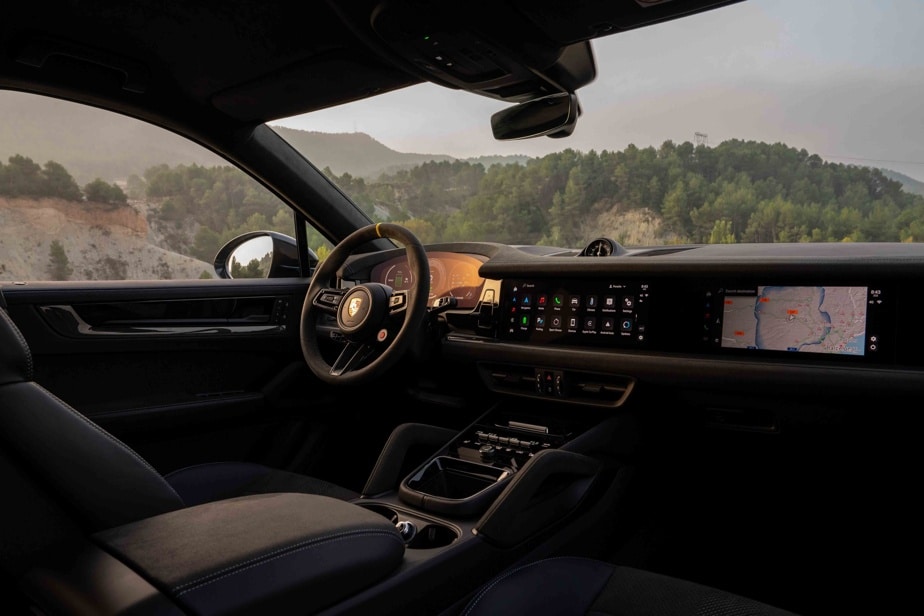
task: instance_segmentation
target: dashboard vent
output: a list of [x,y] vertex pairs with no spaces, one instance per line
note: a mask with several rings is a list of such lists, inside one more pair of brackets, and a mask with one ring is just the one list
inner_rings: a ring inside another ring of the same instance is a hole
[[486,385],[495,392],[593,406],[617,407],[623,404],[631,392],[634,385],[634,379],[629,376],[557,369],[553,368],[511,364],[479,364],[479,371]]

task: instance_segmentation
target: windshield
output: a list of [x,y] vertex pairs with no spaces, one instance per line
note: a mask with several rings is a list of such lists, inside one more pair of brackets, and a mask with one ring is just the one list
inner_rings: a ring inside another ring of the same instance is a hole
[[919,102],[924,99],[924,60],[917,35],[924,30],[924,4],[916,0],[870,2],[854,1],[751,0],[702,14],[594,40],[598,77],[578,93],[583,113],[572,136],[561,139],[542,138],[503,142],[492,139],[489,117],[508,103],[426,83],[350,104],[274,122],[270,125],[321,169],[375,221],[396,221],[409,227],[425,242],[468,240],[581,248],[596,237],[608,237],[628,246],[698,243],[765,242],[922,241],[924,232],[924,134]]

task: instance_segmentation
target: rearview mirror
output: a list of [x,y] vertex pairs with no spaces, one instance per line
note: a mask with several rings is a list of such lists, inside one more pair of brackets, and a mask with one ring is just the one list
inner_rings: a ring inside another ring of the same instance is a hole
[[572,93],[560,93],[521,103],[513,107],[494,113],[491,118],[492,131],[496,140],[512,140],[546,136],[557,138],[567,136],[573,132],[580,110],[576,95]]

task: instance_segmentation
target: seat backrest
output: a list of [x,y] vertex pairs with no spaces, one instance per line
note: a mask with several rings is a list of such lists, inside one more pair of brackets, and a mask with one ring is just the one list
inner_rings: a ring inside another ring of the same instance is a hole
[[60,499],[62,505],[72,510],[90,531],[105,529],[184,507],[182,499],[154,468],[130,448],[34,381],[32,356],[26,340],[5,309],[0,305],[0,446],[23,464],[43,483],[43,487]]

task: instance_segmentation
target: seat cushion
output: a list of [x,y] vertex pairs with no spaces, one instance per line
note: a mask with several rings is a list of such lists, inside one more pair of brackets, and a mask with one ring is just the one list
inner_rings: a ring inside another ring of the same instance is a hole
[[589,615],[636,616],[793,616],[788,612],[730,593],[691,582],[655,573],[584,558],[564,557],[538,561],[515,568],[499,576],[484,586],[463,611],[464,616],[483,616],[497,614],[518,614],[568,616]]
[[187,506],[192,506],[239,496],[283,492],[313,494],[347,500],[358,498],[359,494],[348,489],[319,479],[290,472],[275,469],[259,464],[243,462],[219,462],[196,465],[177,470],[164,476],[167,481],[180,496]]

